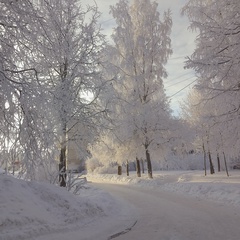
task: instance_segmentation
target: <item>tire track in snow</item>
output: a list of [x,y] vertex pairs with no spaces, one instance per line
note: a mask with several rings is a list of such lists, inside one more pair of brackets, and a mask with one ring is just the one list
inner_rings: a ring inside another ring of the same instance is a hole
[[137,220],[136,220],[133,225],[132,225],[128,228],[127,228],[124,230],[115,234],[111,235],[107,240],[110,240],[118,237],[127,233],[132,230],[133,227],[137,224]]

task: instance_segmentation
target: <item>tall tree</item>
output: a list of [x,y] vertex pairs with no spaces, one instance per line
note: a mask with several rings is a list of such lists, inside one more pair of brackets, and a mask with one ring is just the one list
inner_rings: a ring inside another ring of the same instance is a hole
[[[38,5],[40,13],[44,20],[40,22],[41,26],[41,31],[40,40],[37,44],[38,52],[38,56],[37,60],[43,68],[39,74],[44,80],[47,90],[52,96],[56,118],[60,148],[59,169],[62,173],[60,176],[60,186],[65,186],[67,150],[67,141],[74,139],[74,140],[85,137],[80,134],[81,128],[88,129],[88,136],[92,134],[100,115],[104,110],[98,100],[99,94],[103,87],[104,82],[101,75],[102,63],[101,58],[105,43],[104,37],[101,33],[97,21],[100,15],[95,6],[89,7],[84,11],[79,0],[63,1],[56,1],[43,1]],[[91,95],[88,100],[86,95]],[[86,21],[86,16],[90,18]]]
[[152,179],[152,168],[151,163],[150,150],[156,148],[167,134],[167,123],[170,117],[170,111],[168,101],[164,91],[163,78],[168,76],[164,66],[167,62],[169,56],[172,52],[171,47],[170,35],[172,23],[170,11],[164,12],[162,21],[161,21],[157,3],[149,0],[134,0],[131,6],[126,0],[120,0],[115,6],[111,6],[111,12],[116,21],[117,25],[112,36],[114,44],[110,51],[116,75],[116,80],[114,84],[114,88],[120,101],[120,105],[118,109],[120,118],[120,132],[127,132],[124,137],[136,142],[136,146],[140,146],[144,148],[148,169],[148,175]]
[[[72,140],[83,140],[85,146],[90,137],[94,137],[94,131],[101,123],[100,119],[105,109],[99,99],[105,83],[102,77],[102,51],[105,46],[105,41],[97,22],[99,15],[96,6],[89,6],[84,9],[79,0],[61,1],[54,0],[32,1],[7,1],[1,0],[1,11],[5,11],[6,20],[3,16],[1,26],[4,30],[1,37],[1,52],[8,50],[6,56],[2,55],[1,76],[8,80],[1,81],[1,85],[6,85],[10,90],[3,94],[3,98],[7,98],[5,106],[5,116],[12,110],[11,116],[16,119],[10,122],[18,128],[19,136],[21,137],[26,159],[37,159],[29,147],[38,148],[38,153],[51,154],[55,155],[57,147],[60,147],[59,167],[63,173],[60,177],[60,185],[65,187],[67,141]],[[84,136],[80,131],[84,127]],[[32,167],[36,168],[35,161]],[[10,62],[12,66],[6,66]],[[28,172],[33,171],[28,168]]]
[[0,24],[1,31],[0,38],[0,94],[2,102],[1,113],[1,137],[7,145],[7,152],[12,147],[20,146],[20,152],[25,152],[22,154],[22,169],[27,172],[26,177],[32,180],[34,173],[35,163],[41,158],[41,150],[48,147],[43,140],[44,136],[48,129],[42,127],[46,124],[42,120],[42,116],[46,113],[43,100],[45,95],[38,83],[38,75],[35,66],[30,66],[26,60],[28,55],[31,51],[29,34],[31,28],[35,26],[34,21],[36,14],[31,1],[10,1],[0,0],[0,7],[1,11]]
[[[224,144],[227,145],[228,154],[232,155],[239,156],[239,147],[232,148],[233,145],[239,144],[238,137],[240,131],[238,121],[239,123],[239,78],[240,74],[239,67],[239,56],[240,18],[239,14],[240,8],[240,2],[236,0],[206,0],[202,1],[194,0],[190,0],[186,5],[183,11],[189,18],[191,22],[191,27],[199,32],[196,42],[196,48],[191,57],[189,57],[186,63],[186,67],[191,68],[195,70],[199,78],[197,85],[198,90],[201,92],[203,102],[205,107],[211,109],[208,113],[208,119],[213,122],[214,118],[215,124],[213,129],[220,130],[221,136],[217,135],[220,140],[224,136]],[[219,139],[218,146],[222,146],[221,142]],[[212,110],[210,106],[214,106],[214,111]]]

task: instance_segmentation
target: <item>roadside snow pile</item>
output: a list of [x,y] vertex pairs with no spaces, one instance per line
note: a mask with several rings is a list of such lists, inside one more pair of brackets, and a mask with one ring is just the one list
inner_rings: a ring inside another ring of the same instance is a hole
[[225,173],[217,173],[213,175],[208,175],[206,176],[202,173],[188,174],[184,174],[180,177],[176,183],[170,183],[164,185],[164,189],[169,189],[172,191],[186,193],[195,197],[207,199],[227,204],[229,205],[240,206],[240,171],[233,171],[228,178]]
[[231,205],[240,206],[240,171],[235,171],[230,172],[230,177],[227,177],[225,172],[222,172],[211,175],[204,176],[204,171],[164,171],[154,172],[153,179],[148,179],[147,175],[143,174],[141,178],[137,178],[135,173],[131,172],[129,176],[121,176],[110,174],[91,174],[87,175],[89,180],[95,182],[117,183],[126,184],[134,184],[141,187],[150,187],[156,189],[169,191],[173,192],[177,192],[181,194],[187,194],[199,198],[207,199]]
[[[59,187],[49,184],[23,181],[4,174],[0,174],[0,240],[51,239],[68,239],[68,233],[76,231],[76,240],[80,231],[82,239],[94,240],[106,225],[108,229],[108,234],[110,231],[117,232],[123,221],[128,227],[132,222],[132,218],[127,219],[129,208],[122,203],[116,201],[112,196],[101,190],[94,188],[90,185],[86,185],[86,188],[81,189],[79,196],[74,195]],[[132,171],[129,177],[125,176],[118,176],[113,174],[97,175],[87,175],[87,179],[94,182],[102,182],[128,184],[133,184],[140,187],[147,187],[166,191],[173,191],[182,194],[188,194],[195,197],[213,200],[232,205],[240,206],[240,171],[232,171],[229,178],[223,173],[217,173],[213,175],[209,175],[205,177],[203,172],[197,171],[164,171],[154,173],[154,179],[148,179],[146,174],[139,178]],[[58,234],[57,238],[48,238],[51,234],[55,235]]]
[[115,209],[114,200],[110,196],[96,189],[91,189],[83,190],[82,195],[78,196],[71,194],[64,189],[53,185],[33,182],[28,182],[11,177],[1,173],[0,178],[0,240],[7,240],[26,239],[45,234],[67,230],[69,230],[83,226],[101,217],[105,216],[106,212],[111,211],[111,207]]

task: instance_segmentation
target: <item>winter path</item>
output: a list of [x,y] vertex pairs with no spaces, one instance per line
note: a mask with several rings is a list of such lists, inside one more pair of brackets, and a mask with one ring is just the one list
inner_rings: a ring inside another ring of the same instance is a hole
[[[137,223],[131,230],[124,234],[119,234],[116,231],[116,240],[125,240],[129,239],[134,240],[148,239],[155,240],[234,240],[239,240],[240,232],[239,224],[240,220],[240,211],[239,207],[229,206],[221,203],[217,203],[207,200],[181,195],[183,194],[169,192],[162,190],[157,190],[146,188],[140,188],[135,186],[101,183],[94,183],[94,186],[101,188],[110,193],[116,198],[125,200],[129,203],[135,206],[135,213],[134,213]],[[121,232],[122,228],[118,230]]]
[[[59,229],[50,233],[44,234],[40,236],[35,238],[31,238],[31,240],[96,240],[103,240],[114,239],[110,237],[117,233],[121,228],[121,231],[125,231],[134,224],[135,217],[133,213],[134,207],[129,204],[125,201],[121,199],[116,199],[104,191],[98,190],[93,186],[91,186],[91,190],[96,191],[96,194],[91,193],[91,198],[96,199],[93,201],[98,201],[99,205],[103,208],[105,213],[101,217],[93,218],[85,224],[81,224],[74,227],[70,225],[62,229]],[[101,192],[102,196],[97,192]],[[84,217],[82,220],[84,221]]]
[[21,180],[1,173],[0,168],[0,240],[111,240],[132,240],[136,239],[163,240],[232,240],[239,239],[240,233],[239,225],[240,215],[240,171],[231,171],[229,178],[223,173],[205,176],[202,171],[163,171],[154,173],[154,179],[151,180],[145,175],[138,179],[135,173],[131,171],[130,176],[118,176],[114,174],[88,174],[87,178],[90,183],[83,185],[78,195],[71,194],[65,189],[46,183],[30,182]]

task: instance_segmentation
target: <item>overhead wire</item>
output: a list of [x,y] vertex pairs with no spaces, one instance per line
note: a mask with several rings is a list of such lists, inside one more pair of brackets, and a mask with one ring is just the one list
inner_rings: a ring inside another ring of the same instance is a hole
[[[180,81],[172,84],[170,85],[165,85],[165,89],[176,85],[180,83],[182,83],[189,80],[193,78],[195,78],[195,76],[192,76],[188,78]],[[173,80],[179,79],[177,78]]]
[[[188,87],[196,81],[198,80],[196,79],[190,83],[175,93],[168,98],[171,98],[176,95],[180,92],[187,88]],[[193,75],[192,77],[185,79],[176,83],[172,84],[168,86],[166,86],[166,88],[171,87],[175,85],[186,81],[194,77]],[[173,81],[189,74],[191,73],[186,73],[182,75],[170,80],[171,81]],[[181,56],[177,57],[168,59],[171,61],[171,60],[175,60],[187,57],[185,56]],[[110,18],[110,19],[105,20],[101,22],[101,24],[114,20],[114,18]]]
[[198,80],[198,78],[196,78],[196,79],[184,87],[182,88],[178,91],[170,96],[169,98],[171,98],[179,93],[185,89]]
[[180,78],[189,74],[192,74],[192,72],[189,72],[185,73],[179,76],[169,80],[166,81],[170,82],[168,81],[173,81]]
[[181,56],[172,58],[169,58],[168,61],[171,60],[175,60],[179,59],[186,58],[186,55]]

